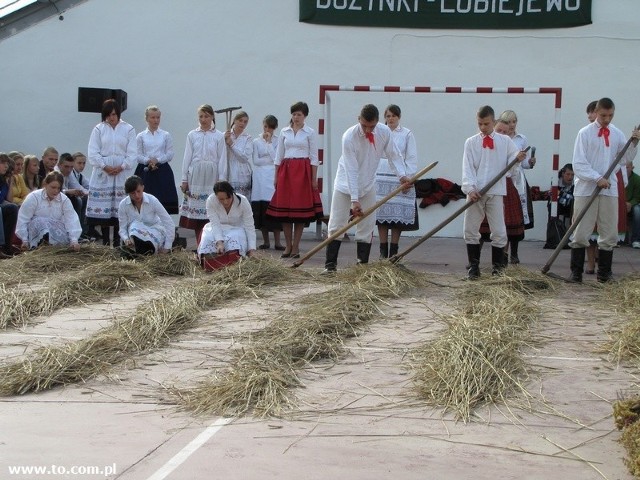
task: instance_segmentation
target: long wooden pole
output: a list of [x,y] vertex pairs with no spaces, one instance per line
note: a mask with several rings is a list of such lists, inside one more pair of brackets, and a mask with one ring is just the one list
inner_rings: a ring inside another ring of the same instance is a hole
[[[578,224],[582,219],[599,194],[602,188],[597,186],[596,187],[581,211],[573,218],[570,226],[567,230],[554,251],[545,265],[542,267],[541,272],[546,275],[549,271],[551,266],[554,262],[572,234],[576,229]],[[634,139],[631,137],[613,161],[604,175],[603,178],[608,179],[616,168]],[[636,127],[640,129],[640,126]]]
[[[415,242],[409,247],[402,252],[394,256],[389,259],[392,263],[396,263],[444,227],[456,218],[473,204],[476,202],[468,201],[450,216],[432,229]],[[505,175],[506,175],[509,170],[520,161],[516,158],[515,158],[497,175],[485,186],[478,193],[482,196]],[[530,147],[529,147],[524,151],[528,151]]]
[[[295,268],[301,265],[323,248],[327,246],[330,242],[338,238],[352,227],[356,225],[365,218],[369,216],[382,205],[404,190],[406,184],[403,184],[377,202],[367,211],[356,217],[344,226],[332,234],[326,239],[314,247],[301,258],[292,264],[292,267]],[[423,175],[436,166],[439,163],[436,161],[427,166],[414,175],[409,181],[408,183],[412,184]]]

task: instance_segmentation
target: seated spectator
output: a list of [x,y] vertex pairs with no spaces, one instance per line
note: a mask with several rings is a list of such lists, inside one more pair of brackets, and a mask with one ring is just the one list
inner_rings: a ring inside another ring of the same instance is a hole
[[219,181],[214,186],[214,193],[208,197],[206,203],[207,215],[210,221],[204,227],[201,241],[198,248],[198,255],[214,255],[236,250],[242,256],[254,256],[256,249],[256,235],[252,211],[250,203],[246,197],[235,193],[230,183],[225,181]]
[[640,176],[633,171],[634,167],[632,162],[628,162],[626,165],[628,180],[628,184],[625,190],[626,202],[627,210],[631,227],[630,242],[634,249],[640,249]]
[[[77,152],[72,155],[74,162],[74,167],[72,173],[84,190],[89,191],[89,179],[82,174],[86,166],[87,158],[82,152]],[[86,221],[87,196],[81,197],[82,204],[79,216],[80,222],[83,229],[83,237],[93,241],[102,238],[94,226],[89,226]]]
[[58,163],[55,169],[63,175],[64,181],[62,191],[70,200],[79,218],[81,217],[82,211],[83,199],[87,198],[89,191],[82,186],[78,181],[76,177],[73,173],[74,167],[74,159],[70,153],[64,153],[60,155]]
[[26,185],[30,192],[37,190],[41,188],[41,179],[38,174],[40,166],[39,161],[35,155],[26,155],[24,159],[23,178]]
[[13,203],[20,206],[30,191],[26,186],[23,175],[24,167],[24,156],[21,152],[13,151],[8,153],[9,158],[13,159],[14,165],[12,181],[13,185]]
[[11,239],[14,233],[18,209],[19,207],[13,203],[12,169],[13,163],[11,159],[4,153],[0,153],[0,208],[1,212],[0,217],[0,258],[7,258],[12,256],[11,243]]
[[44,180],[45,176],[49,173],[53,171],[58,162],[58,151],[54,147],[50,146],[44,151],[40,162],[38,174],[41,180]]
[[43,182],[43,188],[30,193],[19,210],[16,228],[16,234],[22,242],[22,249],[25,250],[36,247],[42,243],[53,245],[69,245],[75,250],[79,250],[78,240],[81,234],[81,226],[77,215],[68,197],[61,191],[64,181],[62,174],[56,171],[47,174]]
[[573,210],[574,196],[573,198],[574,180],[574,171],[571,163],[567,163],[559,172],[558,187],[557,215],[564,223],[567,228],[570,227]]
[[135,175],[127,178],[124,185],[125,192],[127,196],[120,202],[118,211],[119,231],[121,242],[125,250],[133,251],[137,254],[144,255],[151,255],[157,253],[166,253],[171,249],[175,234],[175,225],[169,214],[157,198],[150,194],[144,193],[144,185],[141,178]]

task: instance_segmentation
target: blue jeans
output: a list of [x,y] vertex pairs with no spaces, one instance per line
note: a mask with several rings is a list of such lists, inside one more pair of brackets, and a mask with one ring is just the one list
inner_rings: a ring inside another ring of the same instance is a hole
[[631,243],[635,242],[640,241],[640,204],[635,204],[632,208],[629,214],[629,218],[631,222]]

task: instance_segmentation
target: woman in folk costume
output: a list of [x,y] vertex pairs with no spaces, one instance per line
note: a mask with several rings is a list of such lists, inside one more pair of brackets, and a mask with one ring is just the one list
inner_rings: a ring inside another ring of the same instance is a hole
[[175,226],[168,212],[156,197],[144,192],[144,184],[141,178],[135,175],[128,178],[125,182],[125,191],[127,195],[120,203],[119,212],[120,236],[124,245],[138,254],[147,255],[158,253],[165,253],[171,249],[175,234]]
[[205,225],[201,241],[198,248],[198,255],[222,254],[236,249],[241,256],[253,256],[256,251],[256,235],[251,206],[249,200],[241,194],[237,194],[229,182],[221,181],[214,185],[214,192],[206,201],[209,223]]
[[[533,210],[533,206],[530,193],[530,189],[525,174],[524,169],[531,169],[535,166],[536,158],[527,151],[527,156],[518,166],[512,180],[518,194],[522,212],[524,230],[531,229],[534,225]],[[516,130],[518,118],[515,112],[511,110],[505,110],[498,118],[498,122],[505,123],[508,127],[507,134],[512,140],[520,151],[524,151],[529,145],[527,138]],[[507,249],[510,249],[510,263],[515,264],[520,263],[518,255],[518,246],[520,241],[524,239],[524,231],[517,235],[509,235],[509,243]]]
[[209,105],[205,104],[198,108],[198,115],[199,127],[189,132],[187,136],[183,161],[181,188],[184,198],[180,210],[179,227],[195,230],[197,243],[199,243],[204,225],[208,222],[206,204],[208,198],[213,191],[213,187],[216,182],[227,179],[227,161],[224,134],[215,129],[214,109]]
[[255,228],[261,231],[263,238],[263,242],[258,249],[270,249],[269,231],[273,232],[275,250],[282,251],[286,248],[281,245],[281,233],[282,227],[280,223],[271,221],[265,214],[275,191],[274,185],[276,146],[279,138],[274,133],[278,125],[277,117],[268,114],[263,120],[263,133],[253,140],[253,155],[252,162],[253,166],[251,199]]
[[18,212],[18,218],[16,228],[16,235],[22,242],[22,249],[25,250],[36,247],[41,243],[45,242],[52,245],[69,245],[75,250],[79,250],[79,240],[82,230],[77,213],[68,197],[61,191],[64,180],[63,175],[59,172],[49,172],[43,181],[43,188],[32,192],[28,194]]
[[228,170],[228,174],[229,182],[237,193],[241,194],[251,199],[252,177],[251,161],[253,150],[253,144],[252,137],[245,132],[249,119],[248,114],[243,111],[239,111],[234,117],[230,129],[225,132],[225,142],[227,146]]
[[[401,192],[379,208],[376,212],[376,223],[378,227],[380,246],[380,258],[387,258],[397,254],[400,236],[402,231],[416,231],[419,227],[418,217],[415,199],[415,188],[411,187],[407,192]],[[401,110],[399,106],[392,104],[386,108],[384,113],[385,123],[392,132],[392,138],[400,151],[403,165],[396,165],[397,171],[405,171],[407,176],[412,177],[417,171],[417,151],[415,138],[412,132],[407,128],[400,126]],[[398,187],[397,177],[390,169],[388,159],[381,158],[376,175],[376,201],[380,200]],[[389,244],[389,231],[391,231],[391,241]]]
[[119,246],[118,229],[118,207],[121,200],[125,197],[124,182],[131,174],[136,164],[136,133],[133,127],[121,119],[121,107],[116,100],[110,99],[105,101],[102,107],[102,121],[93,130],[90,137],[88,148],[88,160],[93,168],[89,184],[89,194],[87,202],[86,219],[88,225],[102,225],[103,244],[110,245],[110,226],[114,226],[113,246]]
[[174,175],[170,163],[174,156],[174,150],[172,137],[168,132],[159,128],[161,117],[161,112],[157,106],[151,105],[145,109],[145,117],[148,127],[137,135],[137,160],[138,164],[135,174],[142,179],[147,193],[157,198],[169,214],[177,214],[179,207]]
[[275,163],[276,167],[275,178],[275,191],[267,211],[267,216],[273,220],[282,224],[286,245],[281,258],[300,258],[299,245],[305,226],[323,216],[322,205],[318,188],[317,176],[318,160],[317,135],[315,131],[304,123],[309,111],[308,105],[303,102],[298,102],[290,107],[291,117],[290,125],[282,129],[279,136]]

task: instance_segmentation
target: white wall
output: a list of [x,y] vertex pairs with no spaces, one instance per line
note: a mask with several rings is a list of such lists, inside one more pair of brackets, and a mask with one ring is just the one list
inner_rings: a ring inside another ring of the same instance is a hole
[[[143,110],[150,103],[158,104],[163,112],[162,127],[173,133],[177,154],[173,165],[178,177],[186,133],[197,126],[196,107],[206,102],[217,108],[240,105],[250,114],[249,131],[258,134],[262,117],[268,113],[276,114],[282,127],[288,120],[289,104],[304,99],[312,108],[308,123],[315,128],[323,112],[318,102],[319,84],[363,85],[486,86],[562,87],[560,165],[570,161],[575,133],[586,122],[584,108],[590,100],[609,95],[617,104],[616,124],[628,133],[639,122],[638,99],[640,27],[636,0],[610,0],[593,3],[593,25],[569,29],[541,30],[422,30],[317,26],[298,22],[298,0],[226,0],[193,0],[187,3],[170,0],[91,0],[64,13],[64,22],[55,16],[0,43],[0,57],[3,67],[0,95],[3,119],[0,131],[0,151],[17,150],[40,155],[46,146],[53,145],[60,151],[86,150],[90,130],[99,120],[99,114],[77,113],[77,87],[121,88],[128,92],[128,109],[122,116],[139,130],[144,128]],[[538,149],[539,164],[528,176],[530,184],[546,188],[552,177],[551,167],[553,115],[550,96],[536,99],[529,96],[477,95],[408,97],[404,94],[363,94],[331,93],[332,107],[327,143],[354,122],[361,104],[376,103],[381,109],[392,101],[403,107],[403,124],[415,131],[424,164],[437,160],[441,163],[429,174],[459,182],[463,140],[476,132],[474,113],[480,104],[491,103],[497,111],[509,108],[519,113],[519,128]],[[423,233],[457,206],[433,206],[420,213]],[[527,232],[527,238],[543,238],[546,215],[544,205],[538,204],[535,230]],[[455,221],[441,235],[460,236],[461,226]],[[340,150],[333,144],[327,163],[335,163]],[[223,117],[217,119],[219,129],[225,126]]]

